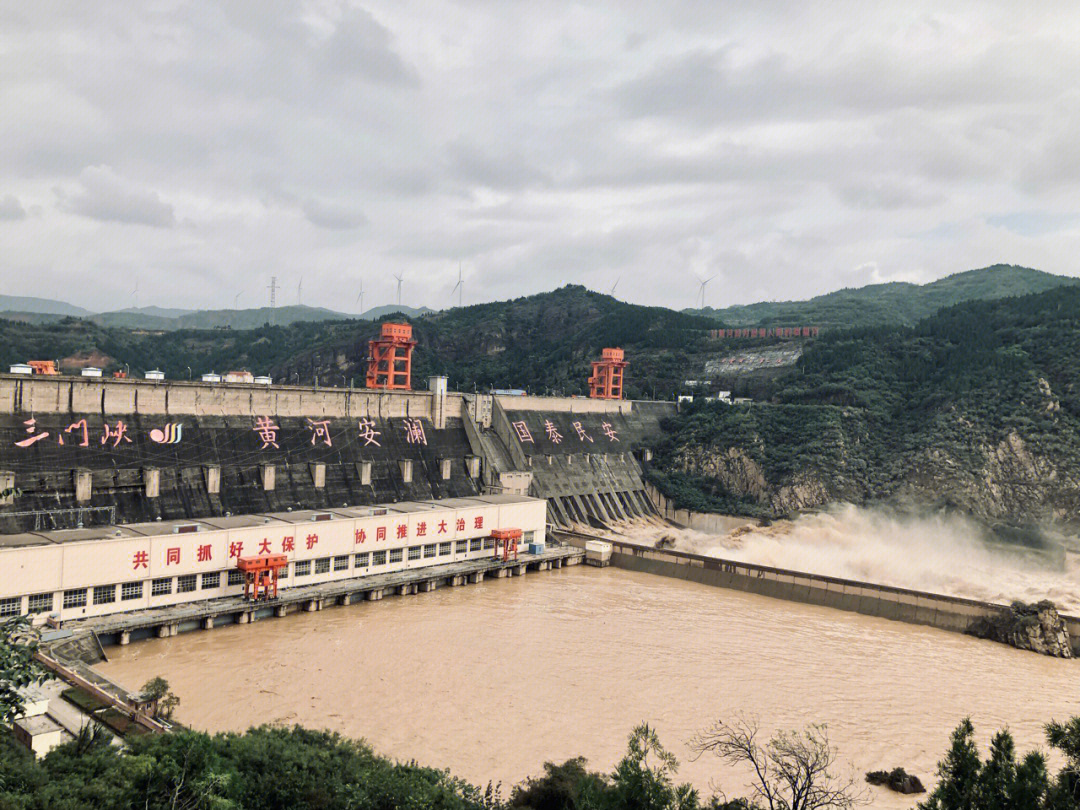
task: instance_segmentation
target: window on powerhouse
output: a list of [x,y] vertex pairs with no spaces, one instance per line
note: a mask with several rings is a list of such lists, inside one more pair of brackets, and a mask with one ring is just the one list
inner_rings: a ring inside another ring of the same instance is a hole
[[121,600],[124,601],[142,598],[144,589],[144,582],[130,582],[121,584]]
[[334,571],[347,570],[349,567],[349,559],[348,555],[334,557],[333,567]]
[[453,544],[450,542],[444,542],[439,544],[439,551],[438,549],[439,556],[446,556],[452,554]]
[[311,561],[300,561],[295,563],[295,576],[307,576],[311,574]]
[[470,548],[469,550],[474,552],[482,549],[482,542],[483,542],[481,538],[477,538],[470,541]]
[[185,575],[177,577],[177,593],[187,593],[195,591],[197,587],[197,577],[194,573],[189,575]]
[[402,562],[403,558],[403,549],[399,548],[390,550],[389,555],[389,563],[398,563]]
[[85,607],[87,603],[87,589],[78,589],[66,590],[63,594],[63,608]]
[[152,580],[151,587],[151,596],[168,595],[172,593],[172,588],[173,582],[172,578],[161,578],[159,579]]
[[14,616],[20,614],[21,602],[21,597],[13,597],[0,600],[0,617]]
[[495,542],[494,538],[488,537],[483,540],[483,548],[489,550],[495,548]]
[[436,557],[437,544],[428,544],[423,546],[423,555],[425,558]]
[[103,604],[114,603],[116,600],[116,585],[107,585],[105,586],[95,586],[93,589],[93,605]]
[[320,558],[315,561],[315,573],[318,574],[328,573],[330,570],[331,560],[328,556],[327,558]]
[[232,569],[227,572],[227,585],[231,586],[244,585],[244,573],[236,569]]
[[220,572],[215,572],[211,573],[206,573],[202,574],[201,585],[201,589],[215,589],[220,587],[220,580],[221,576]]
[[456,544],[456,552],[460,554],[461,553],[466,553],[468,550],[468,540],[459,540]]
[[413,546],[408,548],[408,560],[416,560],[421,558],[422,546]]
[[362,553],[358,553],[355,555],[355,559],[354,563],[357,568],[367,567],[369,563],[369,553],[364,552]]
[[387,553],[386,551],[376,551],[372,553],[372,565],[377,566],[386,565]]
[[28,601],[28,613],[33,614],[50,612],[53,608],[54,596],[51,592],[39,594],[30,595]]

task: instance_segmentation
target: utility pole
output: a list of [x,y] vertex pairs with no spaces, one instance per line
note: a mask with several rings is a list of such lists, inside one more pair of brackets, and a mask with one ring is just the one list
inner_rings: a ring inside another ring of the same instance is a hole
[[276,306],[276,294],[278,287],[276,276],[272,276],[271,283],[268,287],[270,295],[271,321],[272,325],[277,321],[274,312]]

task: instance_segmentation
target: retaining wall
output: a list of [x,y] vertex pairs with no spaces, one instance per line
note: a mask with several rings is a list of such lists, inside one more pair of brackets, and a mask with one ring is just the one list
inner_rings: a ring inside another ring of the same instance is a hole
[[[844,579],[710,557],[676,550],[656,549],[604,538],[613,545],[612,564],[622,568],[656,574],[783,599],[834,608],[957,632],[964,632],[976,618],[991,615],[1005,609],[1004,605],[865,582]],[[1080,655],[1080,617],[1062,616],[1070,635],[1074,655]]]

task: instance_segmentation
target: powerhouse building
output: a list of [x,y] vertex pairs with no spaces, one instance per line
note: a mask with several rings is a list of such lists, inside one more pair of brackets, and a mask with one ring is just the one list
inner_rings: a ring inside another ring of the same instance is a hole
[[244,594],[244,576],[237,566],[240,558],[285,554],[288,560],[279,582],[280,589],[491,556],[494,552],[493,530],[503,528],[521,529],[523,543],[544,543],[546,501],[521,495],[492,494],[432,501],[408,501],[384,505],[227,516],[0,535],[0,618],[28,614],[41,622],[48,616],[62,621]]

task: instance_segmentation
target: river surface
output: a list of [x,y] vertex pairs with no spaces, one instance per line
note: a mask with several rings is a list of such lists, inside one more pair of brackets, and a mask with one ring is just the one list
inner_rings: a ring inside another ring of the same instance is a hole
[[[994,730],[1008,725],[1021,751],[1044,745],[1042,723],[1080,713],[1080,661],[1057,660],[952,633],[636,572],[578,567],[348,606],[110,648],[102,673],[134,690],[154,675],[164,675],[180,698],[179,720],[208,731],[241,730],[259,723],[297,723],[366,739],[383,755],[445,767],[479,785],[492,781],[508,786],[541,771],[542,762],[584,755],[594,769],[610,770],[625,749],[626,738],[634,724],[649,720],[681,762],[679,775],[708,793],[717,785],[730,796],[744,795],[745,775],[708,760],[690,761],[685,742],[712,719],[755,715],[766,732],[826,722],[845,772],[905,767],[929,784],[952,730],[964,715],[972,716],[983,748]],[[913,807],[916,800],[868,787],[874,808]]]

